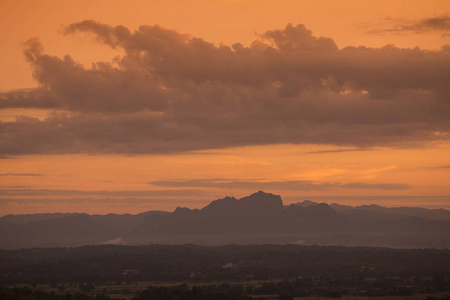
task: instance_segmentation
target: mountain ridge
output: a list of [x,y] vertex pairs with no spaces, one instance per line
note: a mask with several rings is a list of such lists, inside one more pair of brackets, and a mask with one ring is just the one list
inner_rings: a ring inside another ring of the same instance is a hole
[[91,215],[82,213],[68,213],[17,215],[8,215],[0,218],[0,248],[9,249],[33,247],[68,247],[94,244],[117,243],[131,245],[150,244],[154,243],[169,244],[195,243],[209,245],[218,245],[234,243],[245,244],[273,243],[277,244],[292,243],[351,246],[380,246],[409,248],[414,247],[450,247],[450,210],[435,210],[413,207],[388,208],[376,205],[349,206],[337,204],[318,203],[308,200],[284,206],[280,196],[259,191],[248,196],[238,199],[229,196],[212,201],[202,209],[193,209],[178,207],[172,212],[158,211],[149,211],[134,215],[128,214]]

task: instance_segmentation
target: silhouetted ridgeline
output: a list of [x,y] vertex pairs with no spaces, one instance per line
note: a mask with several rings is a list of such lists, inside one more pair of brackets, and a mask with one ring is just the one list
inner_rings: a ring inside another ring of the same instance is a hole
[[375,205],[353,207],[336,204],[330,205],[306,201],[284,207],[280,196],[266,193],[260,191],[242,199],[228,197],[213,201],[202,209],[178,208],[173,212],[152,211],[135,215],[118,215],[58,214],[10,215],[0,218],[0,248],[9,249],[36,247],[69,247],[98,244],[142,245],[147,244],[181,244],[190,243],[202,245],[251,244],[284,244],[364,246],[396,247],[400,248],[450,247],[450,211],[442,209],[434,210],[419,208],[386,208]]

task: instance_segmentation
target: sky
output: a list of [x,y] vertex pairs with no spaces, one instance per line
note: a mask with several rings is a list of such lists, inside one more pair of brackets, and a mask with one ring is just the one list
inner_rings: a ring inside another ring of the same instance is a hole
[[53,212],[136,213],[152,210],[173,210],[177,207],[201,208],[213,200],[227,196],[243,197],[260,190],[280,195],[286,205],[304,200],[351,205],[413,206],[450,209],[450,1],[402,1],[321,0],[313,1],[260,0],[124,1],[2,0],[0,7],[0,215]]

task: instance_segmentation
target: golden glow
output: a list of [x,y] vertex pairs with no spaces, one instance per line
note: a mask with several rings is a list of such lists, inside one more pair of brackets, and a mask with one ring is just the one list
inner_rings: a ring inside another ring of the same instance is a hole
[[[309,198],[337,195],[345,198],[337,201],[342,204],[370,204],[363,200],[355,200],[353,196],[431,196],[450,195],[448,180],[450,173],[450,168],[440,168],[447,163],[450,143],[431,148],[417,149],[395,149],[381,148],[364,151],[328,152],[323,151],[352,150],[351,148],[340,148],[328,146],[304,145],[300,146],[290,145],[260,146],[209,151],[201,151],[194,154],[130,156],[108,155],[62,155],[26,156],[21,158],[1,160],[2,173],[31,174],[39,174],[43,176],[2,176],[2,185],[11,187],[18,186],[26,186],[32,189],[55,189],[93,191],[140,191],[178,189],[149,185],[150,181],[181,179],[185,180],[222,178],[238,181],[281,181],[304,180],[320,183],[334,182],[345,183],[362,182],[370,184],[403,183],[410,185],[411,189],[402,190],[356,189],[346,189],[337,187],[325,190],[296,191],[290,190],[265,190],[269,192],[281,194],[287,204]],[[22,199],[46,198],[53,199],[51,205],[39,203],[34,205],[36,211],[68,211],[132,213],[155,209],[174,210],[176,206],[203,207],[208,201],[229,195],[240,197],[255,191],[250,189],[202,188],[188,187],[187,189],[204,189],[211,193],[194,197],[140,196],[128,203],[124,201],[104,201],[105,198],[119,198],[111,195],[35,196],[31,197],[13,196]],[[450,208],[449,203],[424,199],[406,200],[400,198],[379,203],[386,206],[436,206]],[[2,209],[2,214],[17,213],[26,209],[23,204],[11,203]],[[76,197],[77,201],[66,201]],[[330,199],[323,202],[337,202]],[[99,203],[94,199],[103,199]]]
[[[411,189],[390,190],[347,189],[336,187],[325,190],[265,190],[282,195],[286,204],[313,197],[340,196],[342,200],[322,200],[344,204],[371,204],[354,198],[358,196],[424,196],[424,198],[400,198],[378,203],[387,206],[422,206],[450,208],[450,143],[436,145],[426,145],[420,149],[401,149],[379,148],[354,151],[350,148],[321,145],[290,145],[260,146],[202,151],[188,154],[131,156],[109,155],[37,155],[0,159],[1,189],[19,187],[33,189],[96,191],[143,191],[180,189],[149,185],[150,181],[181,179],[186,180],[220,178],[242,181],[312,181],[316,183],[337,182],[342,184],[360,182],[372,184],[395,183],[410,185]],[[111,60],[121,52],[93,43],[90,36],[65,36],[61,33],[63,26],[86,19],[93,19],[106,24],[117,25],[121,24],[133,29],[144,24],[157,24],[199,37],[214,43],[230,45],[237,42],[248,45],[257,38],[259,33],[285,27],[287,23],[303,23],[317,36],[332,37],[339,47],[364,45],[368,47],[381,47],[388,44],[408,48],[419,46],[425,49],[437,49],[449,42],[448,38],[436,33],[409,35],[380,35],[366,34],[372,25],[391,19],[417,19],[436,16],[450,12],[450,0],[371,1],[351,0],[282,1],[264,0],[172,0],[158,1],[138,0],[134,1],[86,0],[68,1],[2,0],[0,6],[0,66],[0,91],[37,86],[22,54],[23,42],[32,37],[38,37],[46,48],[46,53],[63,57],[66,53],[88,68],[92,62]],[[0,216],[10,213],[61,212],[75,211],[93,213],[133,213],[156,209],[173,210],[176,206],[201,207],[211,200],[228,195],[239,197],[247,195],[255,190],[199,187],[186,189],[201,189],[210,192],[196,196],[135,196],[130,200],[118,200],[112,195],[76,195],[14,196],[0,195]],[[0,111],[0,122],[12,121],[19,114],[43,119],[48,111],[40,110],[7,109]],[[45,198],[53,201],[13,201],[18,199],[31,200]],[[433,200],[435,195],[448,197]]]

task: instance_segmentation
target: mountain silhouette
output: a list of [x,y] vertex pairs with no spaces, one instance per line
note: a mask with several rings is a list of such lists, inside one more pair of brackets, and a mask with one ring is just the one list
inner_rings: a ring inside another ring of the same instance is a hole
[[251,195],[238,199],[230,197],[215,200],[201,209],[177,208],[172,212],[151,211],[135,215],[125,214],[92,215],[71,213],[67,214],[51,214],[9,215],[0,218],[0,248],[7,249],[34,247],[68,247],[94,244],[117,243],[135,245],[154,243],[169,244],[183,244],[188,243],[209,245],[236,244],[260,244],[265,243],[280,244],[293,243],[327,245],[362,246],[379,246],[409,248],[420,247],[450,247],[450,211],[441,209],[435,210],[408,207],[388,208],[375,205],[367,205],[354,207],[336,204],[317,203],[307,200],[284,207],[280,196],[259,191]]

